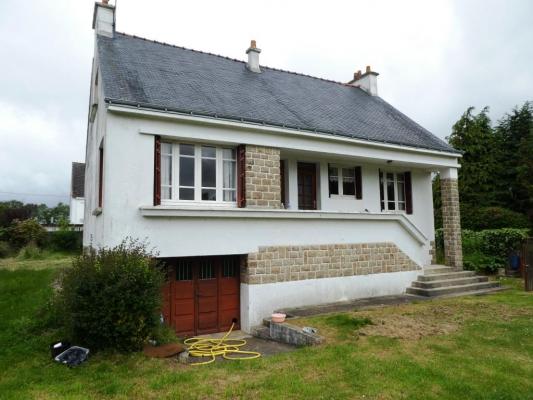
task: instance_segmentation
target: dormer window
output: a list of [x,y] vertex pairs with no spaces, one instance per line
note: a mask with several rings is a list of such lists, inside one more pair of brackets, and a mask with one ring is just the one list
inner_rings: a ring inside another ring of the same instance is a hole
[[236,152],[234,148],[185,143],[161,142],[161,197],[162,203],[175,201],[184,202],[195,202],[236,203]]

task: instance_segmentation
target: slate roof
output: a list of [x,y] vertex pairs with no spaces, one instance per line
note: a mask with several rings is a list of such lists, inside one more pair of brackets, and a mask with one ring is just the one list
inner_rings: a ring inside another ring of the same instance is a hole
[[76,198],[78,197],[83,198],[84,196],[84,187],[85,167],[85,163],[72,162],[71,185],[71,197]]
[[220,56],[148,40],[116,32],[114,38],[98,36],[97,41],[101,78],[103,82],[106,101],[114,103],[132,105],[228,119],[318,132],[372,141],[457,153],[453,148],[410,119],[379,97],[369,95],[363,90],[346,84],[262,66],[262,73],[253,73],[246,68],[244,62]]

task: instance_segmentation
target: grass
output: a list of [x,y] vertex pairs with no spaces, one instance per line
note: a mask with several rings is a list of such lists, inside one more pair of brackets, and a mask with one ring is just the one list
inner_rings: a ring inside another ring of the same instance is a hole
[[128,399],[209,399],[213,398],[304,399],[533,399],[533,294],[522,292],[516,280],[506,280],[514,289],[489,296],[457,298],[315,317],[297,320],[298,324],[316,327],[327,338],[324,345],[246,362],[223,362],[201,367],[184,366],[172,360],[149,359],[140,354],[121,355],[100,352],[79,368],[71,369],[51,362],[47,345],[60,338],[57,332],[45,330],[39,322],[39,311],[51,294],[50,284],[58,272],[58,267],[69,265],[69,259],[64,257],[48,261],[49,268],[37,261],[0,261],[0,399],[86,399],[97,398]]

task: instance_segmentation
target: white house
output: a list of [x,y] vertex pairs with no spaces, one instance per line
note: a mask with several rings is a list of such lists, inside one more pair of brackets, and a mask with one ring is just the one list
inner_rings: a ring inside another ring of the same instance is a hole
[[71,191],[70,195],[69,218],[70,224],[77,225],[83,225],[84,213],[84,197],[85,167],[85,163],[72,162],[71,179]]
[[275,309],[332,302],[355,298],[403,293],[424,267],[432,263],[434,228],[432,198],[432,174],[441,173],[447,265],[462,268],[457,182],[460,153],[381,99],[377,91],[377,74],[368,67],[364,73],[357,72],[347,84],[262,66],[259,61],[260,51],[253,40],[243,61],[136,37],[114,31],[115,7],[105,2],[95,4],[93,27],[96,32],[86,153],[84,246],[114,246],[126,237],[147,238],[168,264],[164,317],[182,335],[222,331],[235,321],[247,332]]

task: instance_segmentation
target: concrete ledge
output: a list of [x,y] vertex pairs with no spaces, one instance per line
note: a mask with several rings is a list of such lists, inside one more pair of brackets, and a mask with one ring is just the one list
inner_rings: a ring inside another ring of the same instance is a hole
[[270,322],[269,326],[270,332],[270,338],[273,340],[292,345],[299,346],[307,346],[320,344],[324,341],[323,337],[316,334],[304,332],[301,328],[285,322],[283,323],[276,323]]
[[226,208],[218,206],[173,206],[140,206],[140,212],[143,217],[155,218],[159,217],[170,218],[235,218],[258,219],[303,219],[324,220],[385,221],[397,221],[404,230],[408,233],[421,245],[426,243],[429,239],[402,213],[373,213],[324,211],[283,210],[269,209],[252,209],[229,207]]

